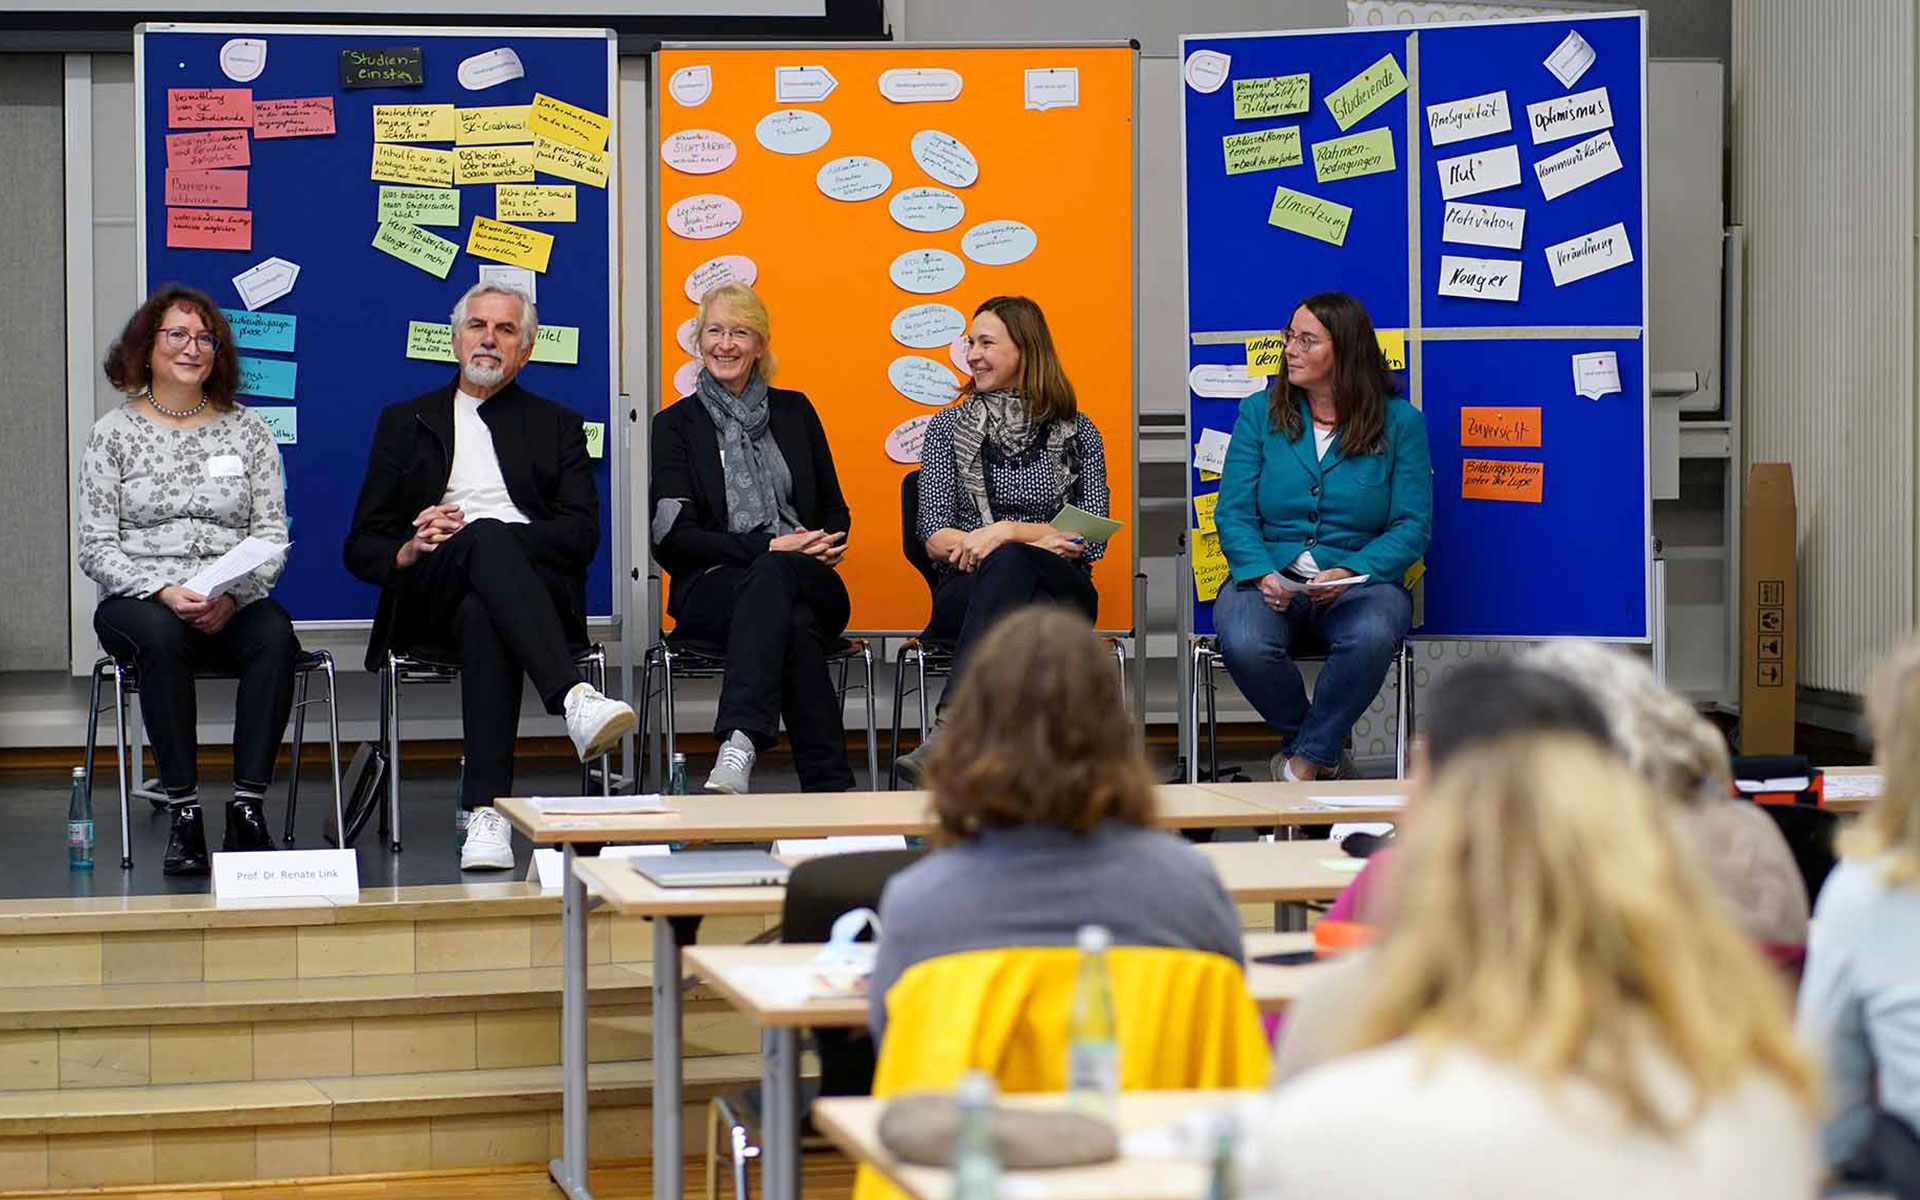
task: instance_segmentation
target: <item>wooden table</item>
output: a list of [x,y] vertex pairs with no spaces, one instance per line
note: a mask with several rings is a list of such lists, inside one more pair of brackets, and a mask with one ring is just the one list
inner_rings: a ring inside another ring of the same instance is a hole
[[[1271,823],[1286,827],[1313,826],[1352,822],[1397,822],[1405,816],[1406,780],[1397,779],[1291,782],[1209,783],[1192,785],[1230,799],[1238,800],[1270,813]],[[1392,804],[1342,805],[1315,802],[1317,797],[1383,797],[1397,797]]]
[[[1209,1163],[1153,1158],[1128,1158],[1123,1154],[1118,1160],[1096,1166],[1007,1173],[1003,1178],[1003,1194],[1020,1196],[1029,1200],[1191,1200],[1205,1195],[1210,1175]],[[948,1200],[952,1187],[949,1171],[939,1168],[908,1166],[897,1161],[879,1144],[878,1121],[887,1101],[870,1097],[838,1098],[817,1099],[812,1110],[815,1126],[852,1158],[877,1169],[914,1200]],[[1196,1110],[1226,1109],[1259,1095],[1254,1090],[1212,1090],[1121,1093],[1116,1116],[1122,1134],[1169,1124]],[[1062,1093],[1001,1096],[997,1102],[1007,1107],[1056,1108],[1066,1104]]]

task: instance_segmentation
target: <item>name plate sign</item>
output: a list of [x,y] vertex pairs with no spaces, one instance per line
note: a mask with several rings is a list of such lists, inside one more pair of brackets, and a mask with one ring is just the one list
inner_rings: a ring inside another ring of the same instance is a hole
[[216,903],[235,900],[316,897],[358,899],[359,889],[356,853],[349,849],[264,851],[260,852],[224,852],[212,854],[212,873]]

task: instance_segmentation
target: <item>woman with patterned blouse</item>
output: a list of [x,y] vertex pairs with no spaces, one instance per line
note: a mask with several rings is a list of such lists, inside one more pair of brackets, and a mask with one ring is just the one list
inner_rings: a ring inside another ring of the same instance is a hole
[[227,807],[224,850],[273,850],[262,806],[291,707],[297,641],[287,612],[267,595],[285,560],[278,557],[218,597],[208,598],[182,585],[249,535],[280,544],[289,540],[281,465],[272,434],[263,419],[234,401],[240,372],[228,322],[209,296],[188,287],[168,284],[140,306],[110,350],[104,367],[109,381],[130,398],[94,424],[82,459],[78,564],[101,588],[94,621],[103,649],[137,670],[145,720],[173,818],[163,866],[167,875],[205,874],[209,863],[198,793],[195,668],[216,668],[238,674],[234,727],[234,797]]
[[[1033,300],[1015,295],[987,299],[975,311],[968,336],[969,381],[962,387],[961,402],[937,414],[925,428],[919,482],[918,533],[939,573],[926,637],[957,642],[948,692],[953,692],[971,649],[1000,616],[1026,605],[1043,602],[1072,605],[1093,621],[1098,599],[1090,569],[1106,547],[1054,529],[1050,523],[1068,502],[1101,517],[1108,515],[1109,495],[1101,434],[1077,406],[1075,393],[1060,364],[1043,312]],[[901,772],[916,780],[925,745],[900,760]]]

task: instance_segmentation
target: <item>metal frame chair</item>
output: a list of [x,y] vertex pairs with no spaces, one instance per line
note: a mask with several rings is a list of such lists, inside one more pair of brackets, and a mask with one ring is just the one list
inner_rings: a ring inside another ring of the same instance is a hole
[[[91,675],[90,706],[83,762],[85,792],[91,802],[95,749],[103,686],[107,674],[113,677],[117,768],[122,846],[121,869],[130,869],[133,865],[130,840],[130,802],[133,791],[130,781],[129,760],[131,756],[127,699],[138,691],[138,674],[134,665],[105,654],[94,663]],[[342,805],[340,757],[334,662],[328,650],[302,651],[295,659],[297,689],[294,712],[292,760],[288,778],[288,811],[284,842],[293,843],[306,705],[323,702],[320,698],[309,699],[309,681],[315,672],[324,674],[328,710],[329,744],[336,823],[340,820]],[[232,672],[216,670],[195,671],[195,680],[237,678]],[[167,807],[164,798],[153,802],[157,808]]]
[[[388,751],[387,804],[379,832],[389,836],[389,849],[396,854],[402,851],[400,812],[401,775],[400,700],[402,688],[407,683],[451,683],[459,679],[462,667],[450,654],[442,655],[420,648],[409,651],[389,650],[381,675],[379,734]],[[603,644],[593,643],[573,654],[573,665],[586,670],[588,684],[605,693],[607,658]],[[601,795],[611,796],[613,774],[610,753],[596,758],[601,776]],[[594,763],[582,763],[582,794],[591,794]]]

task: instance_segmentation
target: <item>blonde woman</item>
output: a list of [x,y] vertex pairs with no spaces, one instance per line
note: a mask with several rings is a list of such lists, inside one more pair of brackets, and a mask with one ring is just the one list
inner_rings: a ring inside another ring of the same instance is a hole
[[784,718],[802,791],[846,791],[855,785],[846,754],[841,709],[828,675],[825,651],[843,633],[850,614],[849,594],[838,572],[850,521],[828,441],[816,411],[804,393],[769,386],[776,367],[767,308],[745,284],[727,284],[707,292],[695,322],[702,365],[694,393],[656,414],[652,430],[651,537],[655,557],[671,576],[667,607],[684,637],[725,646],[727,660],[714,731],[722,747],[705,789],[730,794],[746,793],[757,754],[773,744]]
[[1886,788],[1841,843],[1844,858],[1821,889],[1799,1005],[1799,1027],[1822,1053],[1829,1076],[1829,1110],[1822,1138],[1828,1164],[1893,1185],[1901,1196],[1920,1194],[1920,1043],[1920,640],[1909,640],[1886,667],[1869,700],[1869,717]]
[[1502,741],[1463,756],[1441,778],[1407,844],[1385,934],[1373,952],[1372,986],[1357,1011],[1348,1055],[1302,1076],[1277,1094],[1250,1135],[1247,1195],[1499,1200],[1553,1195],[1556,1200],[1696,1200],[1700,1197],[1801,1200],[1814,1194],[1820,1171],[1810,1120],[1814,1105],[1812,1069],[1794,1039],[1782,984],[1721,911],[1672,838],[1665,801],[1591,740],[1563,736]]

